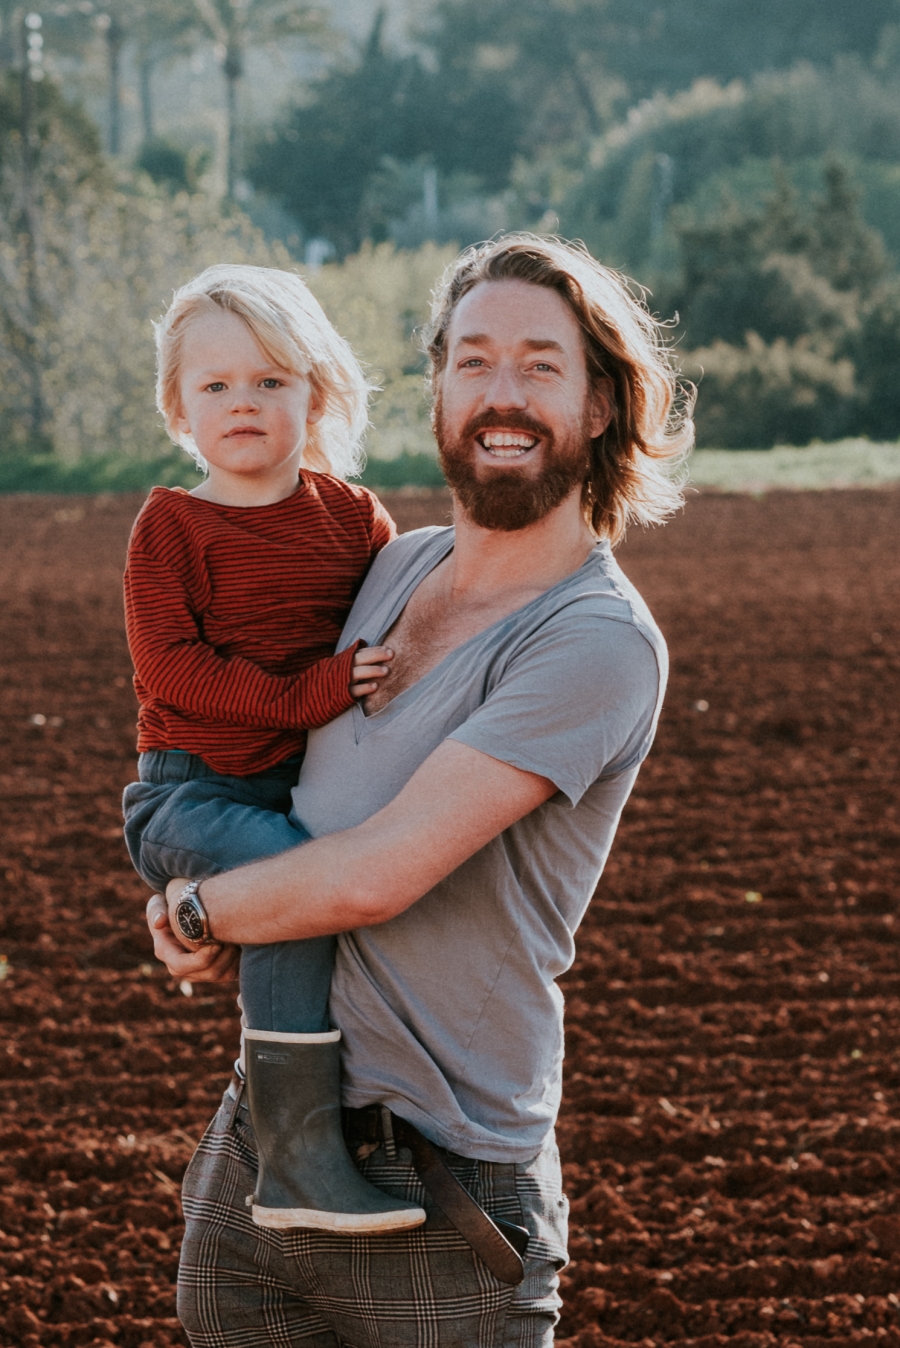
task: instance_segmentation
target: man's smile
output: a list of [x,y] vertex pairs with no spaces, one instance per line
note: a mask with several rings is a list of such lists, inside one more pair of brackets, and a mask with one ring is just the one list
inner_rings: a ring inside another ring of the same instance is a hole
[[494,457],[508,459],[522,457],[538,443],[537,438],[525,432],[519,431],[508,431],[486,430],[476,437],[482,447]]

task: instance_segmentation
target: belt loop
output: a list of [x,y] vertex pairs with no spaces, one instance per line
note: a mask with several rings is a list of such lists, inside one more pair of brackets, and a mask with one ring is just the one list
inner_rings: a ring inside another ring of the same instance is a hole
[[397,1157],[397,1153],[391,1111],[386,1105],[379,1105],[386,1160],[393,1163]]

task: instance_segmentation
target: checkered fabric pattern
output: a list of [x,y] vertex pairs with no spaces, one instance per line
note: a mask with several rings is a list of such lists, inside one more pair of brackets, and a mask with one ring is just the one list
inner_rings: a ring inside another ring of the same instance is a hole
[[425,1227],[415,1231],[358,1238],[311,1231],[280,1232],[254,1226],[245,1200],[256,1185],[256,1150],[247,1109],[226,1095],[186,1172],[183,1191],[186,1231],[179,1274],[178,1308],[193,1348],[414,1348],[551,1348],[560,1303],[557,1271],[565,1259],[566,1203],[561,1190],[558,1156],[552,1144],[528,1165],[499,1164],[446,1157],[451,1169],[490,1214],[526,1226],[531,1234],[524,1282],[515,1289],[499,1282],[427,1197],[404,1149],[390,1161],[381,1147],[359,1164],[363,1173],[387,1193],[422,1204],[429,1214]]

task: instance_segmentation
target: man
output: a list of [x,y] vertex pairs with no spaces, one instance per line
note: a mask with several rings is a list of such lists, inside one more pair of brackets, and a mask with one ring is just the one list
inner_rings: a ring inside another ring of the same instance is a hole
[[[562,999],[554,981],[573,961],[573,937],[600,876],[622,808],[654,734],[666,678],[665,643],[610,551],[629,522],[658,522],[679,505],[679,491],[659,465],[684,454],[691,440],[690,422],[673,420],[674,378],[656,324],[621,281],[576,246],[517,234],[462,254],[435,302],[430,345],[438,447],[455,503],[454,528],[408,534],[382,552],[364,584],[341,639],[390,645],[392,670],[369,699],[312,736],[294,803],[314,842],[203,883],[200,898],[214,944],[189,953],[176,942],[161,898],[150,902],[157,953],[178,977],[219,979],[234,963],[233,946],[342,932],[332,989],[331,1016],[343,1032],[348,1137],[368,1178],[397,1196],[424,1201],[419,1176],[444,1186],[424,1230],[357,1239],[301,1230],[283,1233],[254,1229],[244,1204],[255,1183],[253,1138],[237,1092],[223,1103],[186,1175],[180,1310],[194,1345],[298,1344],[337,1347],[542,1348],[551,1343],[559,1304],[557,1270],[565,1261],[565,1207],[553,1137],[562,1063]],[[523,1281],[503,1274],[464,1200],[461,1209],[447,1167],[491,1216],[528,1229]]]

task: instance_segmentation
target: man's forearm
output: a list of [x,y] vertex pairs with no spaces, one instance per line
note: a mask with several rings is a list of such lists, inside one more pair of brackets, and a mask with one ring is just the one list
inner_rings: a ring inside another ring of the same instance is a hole
[[244,944],[264,944],[285,940],[304,939],[383,921],[392,914],[367,903],[359,891],[358,869],[352,855],[359,845],[356,829],[332,834],[280,854],[203,881],[202,896],[216,941]]
[[556,788],[547,779],[528,773],[454,741],[446,741],[423,764],[399,795],[372,818],[353,828],[317,839],[284,853],[204,881],[201,893],[216,940],[241,944],[261,944],[305,938],[379,924],[404,911],[506,827],[547,800]]

